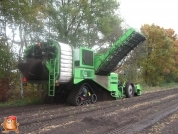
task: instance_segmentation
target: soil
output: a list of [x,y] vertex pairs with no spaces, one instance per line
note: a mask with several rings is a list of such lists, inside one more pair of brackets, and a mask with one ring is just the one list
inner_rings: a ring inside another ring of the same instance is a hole
[[[106,101],[98,102],[94,104],[85,105],[81,106],[68,106],[65,104],[61,104],[39,105],[32,106],[18,107],[0,108],[0,124],[4,122],[4,117],[7,117],[13,115],[17,117],[17,121],[20,125],[19,126],[19,132],[22,134],[80,134],[178,134],[178,89],[173,89],[146,93],[140,96],[135,97],[131,98],[126,98],[118,100]],[[1,127],[0,134],[3,130],[2,125]],[[14,133],[13,131],[9,133]]]

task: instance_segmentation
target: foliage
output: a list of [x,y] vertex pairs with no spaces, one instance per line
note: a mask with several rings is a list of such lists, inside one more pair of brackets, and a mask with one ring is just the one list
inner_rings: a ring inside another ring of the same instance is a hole
[[29,100],[31,101],[24,99],[17,99],[19,100],[14,100],[1,103],[0,102],[0,107],[6,107],[19,106],[35,105],[42,103],[41,102],[41,101],[37,99],[38,100],[33,99],[35,100]]
[[175,73],[177,69],[175,65],[176,65],[175,58],[175,50],[174,48],[176,37],[173,30],[171,29],[165,29],[155,25],[154,24],[150,25],[144,24],[146,25],[142,26],[141,31],[143,32],[147,39],[147,43],[145,56],[143,57],[141,61],[142,73],[143,78],[148,85],[153,86],[159,85],[167,80],[167,76],[168,76]]
[[49,11],[49,24],[48,24],[50,32],[50,36],[53,38],[62,42],[71,44],[75,47],[77,47],[81,45],[85,46],[92,47],[95,45],[97,45],[105,43],[110,43],[116,40],[119,36],[122,31],[122,29],[120,25],[122,21],[115,12],[119,7],[119,3],[118,3],[114,0],[90,0],[92,1],[84,0],[73,1],[67,0],[69,1],[61,0],[53,0],[53,2],[49,3],[48,7],[51,8],[47,11]]
[[[46,1],[38,0],[17,0],[2,0],[0,7],[1,16],[5,17],[6,24],[11,31],[12,29],[12,42],[19,45],[19,56],[22,56],[23,49],[29,44],[33,43],[40,39],[44,40],[49,38],[66,43],[68,43],[76,47],[83,45],[84,46],[92,47],[95,45],[111,44],[122,34],[122,30],[121,25],[122,20],[119,16],[118,12],[116,12],[119,8],[119,3],[115,0],[94,0],[90,1],[86,0],[73,1],[69,0],[50,0]],[[20,41],[15,40],[17,35],[16,31],[19,31],[18,34]]]
[[[47,15],[45,14],[47,9],[45,5],[45,2],[43,2],[40,0],[2,0],[0,6],[0,12],[1,18],[5,20],[6,24],[6,28],[8,28],[8,31],[11,31],[10,35],[8,38],[9,39],[12,41],[12,45],[16,44],[18,45],[17,50],[16,50],[20,58],[21,55],[22,57],[23,50],[27,45],[28,44],[37,40],[39,36],[43,33],[44,24],[43,21],[46,17]],[[7,37],[5,37],[6,38],[7,40]]]
[[11,50],[10,49],[9,45],[5,45],[4,43],[0,42],[0,79],[7,77],[10,75],[10,71],[13,59],[13,53],[9,51]]
[[5,101],[7,98],[7,92],[10,88],[9,86],[11,78],[11,74],[12,64],[14,61],[13,57],[13,53],[10,51],[10,47],[9,44],[5,44],[2,42],[0,42],[0,101]]
[[[29,84],[26,86],[24,86],[24,96],[22,99],[20,95],[19,87],[18,85],[20,84],[19,81],[16,81],[16,86],[14,86],[14,88],[8,91],[8,100],[5,105],[2,105],[3,106],[9,106],[7,105],[16,106],[21,106],[25,105],[38,104],[42,102],[44,96],[43,93],[44,91],[38,89],[40,89],[39,86],[41,85],[35,84]],[[1,103],[0,105],[1,106]]]
[[119,78],[123,79],[125,76],[122,75],[125,74],[127,75],[127,80],[134,83],[143,83],[143,81],[141,77],[140,64],[140,60],[143,56],[143,55],[145,52],[145,44],[146,46],[145,42],[141,44],[138,47],[131,51],[125,59],[123,63],[124,64],[119,67],[118,66],[117,73],[119,74]]
[[166,83],[162,84],[159,86],[150,87],[150,86],[144,84],[142,85],[143,93],[151,92],[163,90],[167,90],[171,89],[176,88],[178,87],[178,83],[170,82],[172,83]]
[[45,18],[46,16],[45,11],[47,10],[45,7],[45,2],[40,2],[40,0],[36,1],[36,0],[15,0],[3,0],[1,3],[0,9],[1,13],[1,16],[5,17],[7,25],[8,23],[10,27],[10,29],[16,28],[15,29],[19,27],[21,28],[23,27],[25,33],[25,30],[32,33],[28,33],[28,34],[32,34],[34,31],[37,32],[37,28],[38,29],[43,27],[43,24],[41,20]]

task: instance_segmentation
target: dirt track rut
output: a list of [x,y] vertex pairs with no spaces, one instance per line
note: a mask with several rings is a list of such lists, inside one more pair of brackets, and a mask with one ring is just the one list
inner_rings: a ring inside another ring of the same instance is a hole
[[18,123],[20,124],[19,129],[20,133],[24,133],[35,134],[39,133],[44,134],[86,134],[130,134],[165,133],[168,128],[171,127],[175,128],[173,132],[169,131],[169,133],[178,134],[178,128],[176,127],[178,122],[175,118],[178,118],[178,89],[170,89],[172,90],[154,92],[150,93],[143,94],[142,96],[117,100],[113,101],[97,102],[96,104],[92,104],[78,107],[68,106],[64,104],[62,105],[43,105],[23,107],[1,108],[0,111],[0,124],[4,120],[3,118],[8,116],[13,115],[17,116]]

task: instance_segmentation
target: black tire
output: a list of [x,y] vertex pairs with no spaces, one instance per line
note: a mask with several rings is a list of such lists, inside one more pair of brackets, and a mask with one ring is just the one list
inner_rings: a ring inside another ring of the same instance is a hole
[[82,98],[80,97],[79,96],[76,100],[77,107],[78,105],[79,107],[82,103]]
[[130,98],[134,96],[134,90],[133,85],[129,82],[127,82],[125,88],[125,93],[127,98]]
[[97,98],[96,94],[92,94],[91,97],[91,101],[92,103],[96,103],[97,102]]

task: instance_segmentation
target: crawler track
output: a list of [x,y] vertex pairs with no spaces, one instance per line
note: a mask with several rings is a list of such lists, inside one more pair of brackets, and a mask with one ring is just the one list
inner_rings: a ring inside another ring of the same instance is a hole
[[[178,107],[178,89],[173,89],[169,90],[143,94],[142,96],[130,98],[128,100],[127,98],[113,101],[98,102],[94,104],[79,106],[67,106],[66,104],[54,105],[41,105],[22,107],[0,108],[0,124],[4,120],[3,118],[8,116],[13,115],[17,116],[17,120],[20,125],[19,128],[20,133],[28,133],[35,134],[39,133],[46,134],[46,133],[57,134],[61,133],[62,134],[99,134],[101,133],[106,134],[117,134],[138,133],[143,134],[149,132],[151,132],[152,128],[158,121],[163,122],[167,118],[173,114],[176,114]],[[174,125],[177,122],[173,122]],[[164,130],[163,128],[160,132]]]

